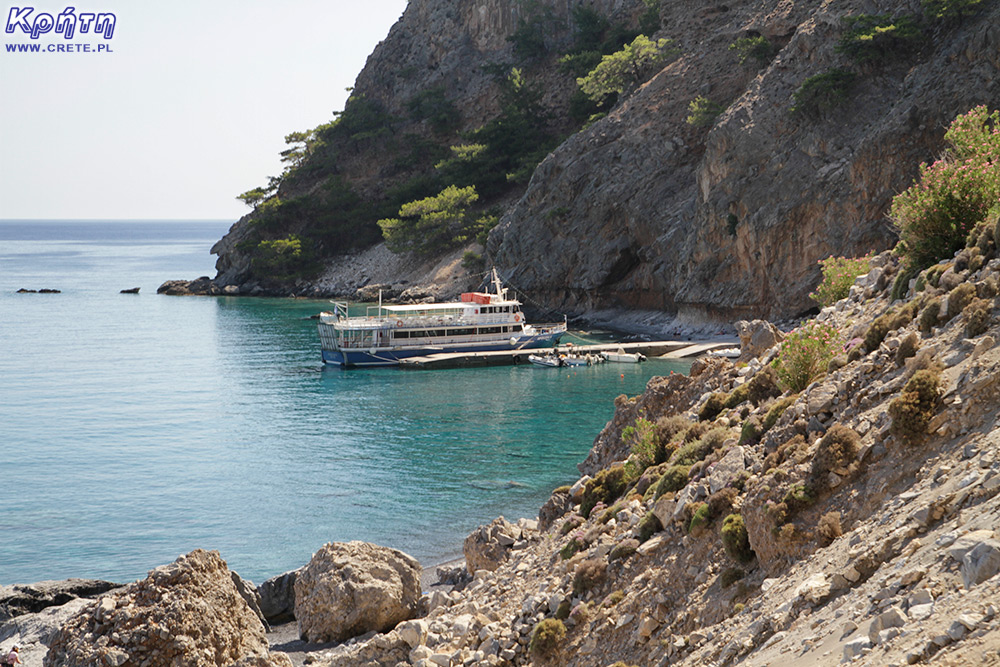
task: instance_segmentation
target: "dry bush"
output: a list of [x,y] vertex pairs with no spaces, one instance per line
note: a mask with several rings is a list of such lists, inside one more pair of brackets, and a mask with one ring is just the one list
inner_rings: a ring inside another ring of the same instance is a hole
[[820,537],[823,546],[827,546],[843,534],[841,523],[841,516],[839,512],[835,511],[831,511],[821,516],[817,525],[817,532]]
[[577,564],[573,581],[573,587],[574,595],[582,595],[598,587],[605,582],[607,577],[606,566],[603,560],[597,559],[586,559]]

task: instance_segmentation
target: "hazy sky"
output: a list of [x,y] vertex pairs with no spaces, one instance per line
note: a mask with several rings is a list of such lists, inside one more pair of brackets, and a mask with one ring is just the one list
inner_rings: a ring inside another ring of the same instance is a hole
[[[12,7],[34,7],[29,22],[44,11],[55,17],[69,6],[77,12],[113,12],[117,20],[111,40],[78,31],[71,40],[52,31],[34,40],[15,27],[15,34],[0,34],[0,218],[163,219],[236,219],[249,210],[234,197],[280,173],[279,152],[285,148],[284,135],[329,121],[333,111],[343,109],[347,93],[372,50],[403,12],[407,0],[236,0],[133,2],[90,0],[86,3],[42,1],[0,4],[0,19],[6,27]],[[113,52],[45,52],[52,44],[103,45]],[[40,53],[9,53],[10,44],[38,44]]]

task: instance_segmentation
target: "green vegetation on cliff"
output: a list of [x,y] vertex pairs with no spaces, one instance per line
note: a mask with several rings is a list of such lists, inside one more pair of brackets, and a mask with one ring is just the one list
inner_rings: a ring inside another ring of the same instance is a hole
[[[443,83],[429,86],[403,100],[381,100],[353,90],[342,112],[335,112],[334,119],[309,130],[292,132],[285,137],[287,148],[281,152],[282,174],[236,197],[253,209],[238,249],[249,255],[252,278],[280,283],[313,275],[327,258],[385,240],[394,252],[437,253],[484,236],[495,222],[490,211],[497,202],[525,185],[539,162],[569,135],[595,119],[617,101],[618,95],[640,84],[669,53],[667,40],[652,41],[640,33],[659,29],[659,2],[647,0],[631,26],[615,22],[586,4],[572,7],[569,25],[555,17],[553,8],[536,0],[521,1],[515,30],[508,38],[515,63],[500,60],[480,66],[495,86],[496,112],[477,127],[471,127],[451,89]],[[546,100],[546,89],[554,77],[600,82],[605,91],[591,100],[581,89]],[[455,193],[475,193],[459,205]],[[277,242],[296,241],[296,253]],[[429,211],[432,201],[439,202],[441,210]],[[417,72],[398,72],[398,76],[412,78]],[[371,159],[368,169],[359,163]]]

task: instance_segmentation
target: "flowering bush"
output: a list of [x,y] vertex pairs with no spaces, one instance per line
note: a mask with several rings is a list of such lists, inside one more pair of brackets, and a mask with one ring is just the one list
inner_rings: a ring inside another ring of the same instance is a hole
[[830,361],[834,357],[839,345],[839,336],[837,330],[830,325],[813,322],[809,322],[789,334],[781,345],[778,358],[774,363],[780,382],[792,392],[799,392],[805,389],[812,381],[826,372]]
[[815,291],[808,296],[823,306],[829,306],[846,297],[856,278],[861,275],[867,274],[871,253],[859,258],[831,257],[819,261],[823,277],[822,281]]
[[921,163],[919,179],[911,187],[894,198],[891,209],[891,217],[900,231],[902,247],[909,268],[919,270],[952,255],[964,246],[967,235],[1000,200],[1000,112],[990,113],[985,106],[980,106],[957,118],[944,136],[952,148],[944,157],[929,165]]

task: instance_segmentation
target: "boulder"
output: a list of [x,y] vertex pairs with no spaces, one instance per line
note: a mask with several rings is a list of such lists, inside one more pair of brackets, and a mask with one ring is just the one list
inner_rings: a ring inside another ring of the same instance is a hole
[[740,341],[741,352],[740,359],[745,361],[754,358],[758,358],[774,346],[783,340],[784,334],[772,324],[763,320],[756,320],[750,321],[740,320],[735,325]]
[[988,539],[977,544],[963,556],[961,571],[965,588],[968,589],[991,578],[1000,571],[1000,542],[993,539]]
[[225,562],[216,551],[195,550],[172,563],[152,570],[145,579],[114,591],[89,604],[68,620],[54,636],[44,662],[45,667],[88,665],[161,665],[178,664],[203,666],[218,665],[268,665],[290,667],[292,663],[285,654],[270,654],[263,624],[240,594]]
[[710,468],[708,479],[710,492],[714,493],[724,488],[741,473],[745,470],[744,455],[744,449],[740,446],[733,446],[722,458]]
[[301,568],[271,578],[262,583],[257,589],[260,601],[260,610],[266,620],[271,623],[283,623],[294,619],[294,606],[295,600],[294,583]]
[[245,580],[235,572],[231,572],[231,578],[238,592],[262,623],[267,631],[271,630],[261,610],[261,596],[251,581]]
[[521,536],[520,528],[510,523],[501,516],[494,520],[491,524],[482,526],[472,532],[464,541],[463,548],[467,569],[473,574],[478,570],[495,571],[509,556],[510,548]]
[[539,510],[539,525],[541,530],[546,530],[553,524],[555,520],[563,516],[573,508],[574,504],[569,492],[559,491],[555,491],[546,502]]
[[306,567],[299,571],[294,584],[295,612],[301,639],[311,642],[341,641],[373,631],[384,632],[415,616],[419,606],[422,568],[418,561],[403,552],[359,541],[347,543],[329,543],[317,552]]

